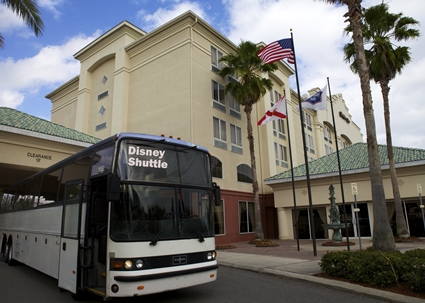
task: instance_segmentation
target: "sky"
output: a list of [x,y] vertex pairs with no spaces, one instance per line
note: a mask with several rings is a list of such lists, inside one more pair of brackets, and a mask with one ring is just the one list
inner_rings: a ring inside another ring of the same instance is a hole
[[[301,95],[307,94],[309,89],[324,87],[329,77],[332,94],[342,94],[353,120],[360,128],[366,143],[366,134],[359,78],[349,70],[349,65],[343,61],[342,47],[350,41],[350,37],[343,34],[346,6],[333,6],[322,1],[306,0],[103,0],[37,0],[45,26],[43,36],[36,37],[26,25],[4,5],[0,5],[0,31],[4,38],[4,49],[0,49],[0,106],[10,107],[50,121],[51,102],[45,96],[72,78],[79,74],[80,63],[72,56],[92,41],[124,20],[128,21],[145,31],[149,32],[188,10],[192,11],[237,45],[245,39],[256,43],[263,42],[267,44],[280,39],[287,38],[293,33]],[[391,83],[390,97],[391,123],[393,146],[425,149],[425,108],[423,98],[425,94],[425,0],[386,0],[392,13],[402,13],[420,22],[418,28],[422,35],[418,39],[405,42],[397,42],[398,46],[410,46],[412,60]],[[380,86],[371,81],[372,94],[378,143],[386,144],[382,98]],[[383,0],[364,0],[362,4],[365,8],[379,4]],[[291,88],[297,91],[294,75],[290,79]]]

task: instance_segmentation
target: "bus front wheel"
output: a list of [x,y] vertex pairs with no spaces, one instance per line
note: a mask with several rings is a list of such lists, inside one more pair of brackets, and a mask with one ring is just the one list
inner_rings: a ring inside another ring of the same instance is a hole
[[12,243],[6,245],[5,250],[4,258],[6,263],[8,263],[9,266],[11,266],[15,265],[15,260],[13,258],[13,252]]

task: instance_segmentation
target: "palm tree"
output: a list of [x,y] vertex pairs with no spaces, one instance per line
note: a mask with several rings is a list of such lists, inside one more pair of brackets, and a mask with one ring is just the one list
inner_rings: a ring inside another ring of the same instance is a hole
[[[383,3],[366,9],[364,14],[363,35],[365,45],[371,45],[365,51],[366,57],[369,67],[370,76],[375,82],[380,84],[383,98],[385,127],[386,131],[387,151],[388,155],[396,216],[396,233],[398,237],[406,238],[410,237],[405,218],[403,212],[397,176],[394,161],[390,121],[389,98],[389,83],[404,67],[411,60],[409,48],[398,46],[394,48],[392,40],[401,41],[419,37],[419,31],[408,27],[420,24],[413,18],[403,16],[403,13],[393,14],[388,12],[388,5]],[[351,64],[350,68],[356,73],[358,72],[355,57],[356,56],[353,44],[350,43],[344,46],[345,60]],[[351,26],[346,26],[345,31],[347,34],[351,32]]]
[[236,77],[238,81],[230,81],[225,87],[225,94],[231,93],[235,101],[243,106],[247,119],[247,130],[250,153],[252,174],[252,183],[255,211],[255,235],[256,239],[264,240],[264,234],[262,226],[261,217],[259,195],[259,189],[256,171],[256,163],[254,149],[254,144],[253,129],[251,119],[251,114],[253,107],[265,93],[273,87],[272,83],[270,79],[263,78],[259,75],[277,70],[277,65],[274,63],[270,64],[266,64],[256,55],[260,48],[253,43],[248,41],[242,41],[237,48],[236,54],[231,53],[221,58],[220,61],[225,62],[226,66],[221,69],[218,73],[223,77],[229,76]]
[[[38,10],[38,5],[36,0],[0,0],[0,3],[6,5],[8,9],[11,9],[15,13],[32,29],[34,33],[37,37],[42,35],[44,24],[41,18],[39,8]],[[0,32],[0,48],[4,48],[4,39]]]
[[330,4],[345,5],[348,7],[348,12],[344,15],[351,26],[353,43],[356,55],[355,59],[358,69],[363,102],[363,111],[365,119],[368,153],[369,169],[371,184],[374,223],[373,230],[373,248],[384,251],[396,250],[394,238],[389,222],[385,198],[380,160],[376,135],[376,128],[373,110],[370,82],[370,76],[363,43],[363,10],[361,6],[362,0],[320,0]]

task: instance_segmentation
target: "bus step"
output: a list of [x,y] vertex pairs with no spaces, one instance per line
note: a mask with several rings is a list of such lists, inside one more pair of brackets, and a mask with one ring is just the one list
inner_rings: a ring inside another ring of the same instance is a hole
[[87,291],[91,292],[97,295],[104,297],[106,295],[105,290],[105,288],[88,288]]

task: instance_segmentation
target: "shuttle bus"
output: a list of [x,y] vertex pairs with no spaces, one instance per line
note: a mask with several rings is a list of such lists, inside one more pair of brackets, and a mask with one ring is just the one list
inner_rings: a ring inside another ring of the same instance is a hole
[[220,188],[212,182],[210,166],[210,155],[204,147],[180,140],[143,134],[121,133],[97,143],[54,165],[4,190],[0,207],[0,243],[5,262],[11,265],[17,262],[23,263],[57,279],[59,288],[69,291],[77,298],[86,292],[92,292],[105,298],[139,296],[187,287],[215,281],[217,277],[217,267],[214,233],[214,205],[220,205]]

